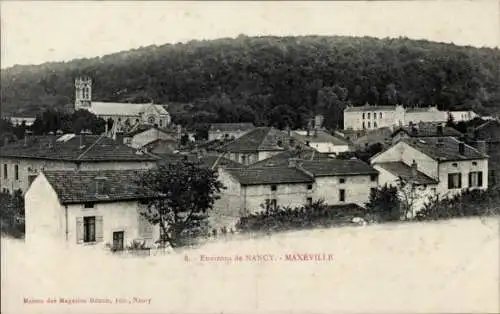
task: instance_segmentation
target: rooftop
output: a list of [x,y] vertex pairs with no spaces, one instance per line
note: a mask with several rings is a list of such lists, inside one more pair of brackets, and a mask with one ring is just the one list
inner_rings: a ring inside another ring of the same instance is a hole
[[324,154],[317,151],[311,148],[310,149],[298,150],[288,150],[277,154],[269,158],[262,160],[251,165],[249,167],[255,168],[268,167],[287,166],[290,158],[297,158],[301,160],[316,160],[331,159],[328,154]]
[[87,161],[91,162],[106,161],[153,161],[157,159],[145,153],[139,152],[128,146],[105,136],[65,134],[61,136],[52,135],[42,136],[34,136],[8,144],[0,149],[0,157],[7,157],[39,159],[75,161]]
[[397,107],[398,106],[365,106],[367,105],[364,106],[348,107],[344,109],[344,112],[357,112],[376,111],[395,111]]
[[329,160],[301,161],[299,163],[300,167],[308,172],[312,174],[316,177],[329,176],[354,175],[367,175],[378,174],[378,172],[368,164],[360,160],[354,159],[350,160],[338,159],[331,159]]
[[[57,194],[61,204],[76,204],[90,202],[132,201],[157,196],[151,192],[146,192],[139,188],[136,181],[146,171],[134,170],[110,170],[88,171],[45,171],[43,174],[51,185]],[[103,187],[99,194],[97,193],[96,186],[99,177],[102,181]]]
[[258,185],[281,184],[288,184],[309,183],[313,183],[313,178],[296,168],[284,167],[267,167],[263,168],[226,168],[225,170],[232,176],[238,180],[241,185]]
[[459,145],[460,141],[452,137],[427,137],[417,139],[413,138],[403,139],[402,141],[432,158],[439,161],[453,161],[477,159],[484,159],[489,157],[481,153],[476,149],[464,143],[464,153],[462,156],[459,151]]
[[451,127],[442,126],[442,134],[439,134],[438,130],[438,126],[434,124],[422,124],[420,125],[416,125],[413,127],[400,127],[395,130],[392,134],[393,137],[400,132],[404,132],[412,137],[438,137],[447,136],[458,137],[462,135],[462,133],[455,129]]
[[413,177],[412,171],[411,167],[407,165],[402,162],[386,162],[384,163],[377,163],[376,165],[393,174],[401,178],[406,181],[413,180],[417,184],[421,185],[430,184],[428,185],[438,184],[438,181],[434,180],[418,170],[416,177]]
[[[316,134],[314,130],[310,130],[310,135],[305,134],[301,134],[296,131],[292,131],[292,136],[298,140],[304,143],[308,142],[313,143],[332,143],[335,145],[346,145],[350,144],[345,140],[341,139],[340,138],[330,134],[323,130],[318,130],[317,129]],[[303,131],[306,132],[308,131]]]
[[198,157],[198,154],[166,154],[162,155],[162,159],[157,164],[164,165],[175,164],[183,160],[187,160],[191,162],[198,163],[202,167],[210,168],[215,169],[221,166],[231,168],[235,168],[244,167],[241,164],[226,158],[219,155],[205,155]]
[[177,136],[177,130],[176,130],[161,128],[157,126],[146,124],[142,124],[135,126],[132,130],[124,134],[125,137],[132,137],[143,132],[147,131],[151,129],[155,129],[161,132],[174,135]]
[[242,131],[250,130],[256,127],[251,123],[213,123],[212,125],[211,123],[210,131],[215,132],[219,131],[221,132]]
[[161,105],[149,103],[142,104],[132,103],[125,103],[103,102],[96,102],[92,101],[89,111],[97,115],[118,115],[139,116],[146,111],[151,108],[156,111],[161,115],[169,115],[168,111]]
[[[239,138],[234,140],[227,144],[220,147],[220,151],[233,152],[247,152],[270,151],[282,151],[291,148],[292,143],[291,142],[292,137],[285,132],[276,129],[271,127],[259,127],[250,131]],[[293,145],[299,144],[293,140]]]

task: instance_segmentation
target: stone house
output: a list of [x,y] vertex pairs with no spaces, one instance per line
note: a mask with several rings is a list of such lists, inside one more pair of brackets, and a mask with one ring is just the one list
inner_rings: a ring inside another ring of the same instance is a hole
[[444,126],[440,123],[436,124],[432,123],[420,123],[407,127],[397,127],[391,135],[393,144],[404,138],[413,138],[436,137],[453,137],[459,139],[464,135],[457,130],[451,127]]
[[411,190],[400,191],[401,196],[411,194],[414,205],[409,215],[414,216],[427,201],[429,196],[437,194],[444,197],[456,195],[467,189],[486,189],[488,185],[488,157],[484,146],[479,150],[468,145],[452,137],[430,137],[426,138],[415,138],[403,139],[382,152],[372,157],[370,161],[373,167],[379,171],[379,184],[398,186],[397,181],[401,177],[407,184],[408,188],[415,187]]
[[251,123],[213,123],[210,127],[208,133],[208,141],[219,140],[231,139],[236,139],[247,133],[256,127]]
[[304,144],[313,148],[321,153],[336,154],[344,152],[350,151],[350,147],[349,142],[339,137],[332,135],[321,129],[314,129],[312,130],[298,130],[291,132],[291,136],[295,138],[298,141]]
[[216,151],[223,153],[229,159],[244,165],[250,165],[259,161],[266,159],[279,153],[285,151],[299,147],[306,147],[306,145],[299,142],[287,133],[271,127],[258,127],[229,143],[221,146]]
[[177,144],[180,142],[180,134],[179,130],[166,129],[151,125],[139,125],[130,131],[122,134],[118,133],[116,136],[116,140],[134,148],[139,149],[159,140],[163,141],[170,142]]
[[52,170],[103,170],[136,169],[148,169],[156,166],[157,158],[134,149],[104,136],[66,134],[64,135],[31,136],[7,145],[0,150],[0,163],[1,189],[12,192],[20,188],[24,193],[31,183],[41,171]]
[[27,244],[35,244],[41,240],[64,244],[69,247],[74,246],[104,246],[108,244],[116,249],[124,249],[134,240],[144,241],[150,248],[159,237],[159,228],[152,225],[138,213],[146,208],[145,201],[155,195],[140,190],[134,183],[142,171],[128,170],[81,171],[64,170],[62,171],[44,171],[39,174],[25,194],[25,214],[26,232],[25,239]]

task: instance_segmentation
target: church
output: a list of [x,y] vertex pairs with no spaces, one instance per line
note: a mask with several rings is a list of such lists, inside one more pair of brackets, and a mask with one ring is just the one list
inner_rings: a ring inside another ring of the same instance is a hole
[[74,110],[84,109],[107,121],[111,118],[114,122],[113,125],[115,129],[126,131],[138,125],[142,125],[146,124],[164,128],[169,126],[171,122],[171,117],[165,107],[161,105],[150,103],[139,104],[134,103],[97,102],[92,100],[92,80],[87,77],[80,77],[75,80],[75,84],[76,92]]

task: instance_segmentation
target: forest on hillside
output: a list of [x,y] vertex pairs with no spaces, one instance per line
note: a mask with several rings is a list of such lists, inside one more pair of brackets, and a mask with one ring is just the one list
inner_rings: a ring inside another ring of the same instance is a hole
[[334,36],[276,37],[248,37],[243,35],[233,39],[223,39],[151,46],[94,58],[29,66],[14,66],[1,72],[1,94],[2,112],[38,113],[42,108],[60,108],[74,102],[74,77],[88,74],[93,80],[93,99],[103,101],[134,102],[150,102],[167,104],[175,122],[190,126],[201,123],[220,122],[253,122],[257,125],[303,127],[311,116],[318,113],[325,115],[325,122],[329,128],[342,127],[342,111],[349,104],[402,104],[406,106],[418,106],[435,104],[441,109],[472,109],[480,113],[495,114],[500,112],[500,49],[464,47],[421,40],[363,38]]

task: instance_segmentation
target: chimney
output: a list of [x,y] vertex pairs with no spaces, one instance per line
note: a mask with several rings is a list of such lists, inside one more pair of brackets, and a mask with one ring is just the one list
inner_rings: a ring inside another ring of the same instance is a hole
[[314,128],[316,129],[320,129],[322,127],[323,121],[323,116],[321,115],[316,115],[315,118],[315,123]]
[[28,144],[29,136],[33,133],[30,131],[25,131],[24,141],[24,145],[25,147],[29,145]]
[[124,133],[121,131],[117,132],[116,133],[116,141],[121,144],[124,144]]
[[290,136],[291,136],[291,129],[288,125],[286,128],[287,135]]
[[289,158],[288,161],[288,167],[293,168],[297,167],[298,158]]
[[441,137],[442,135],[443,137],[443,126],[441,125],[437,125],[437,136]]
[[59,129],[59,130],[56,131],[56,135],[58,136],[63,135],[64,132],[63,131]]
[[53,148],[55,144],[55,136],[54,132],[50,131],[48,134],[48,146],[49,148]]
[[477,141],[476,144],[477,150],[482,154],[487,155],[487,146],[486,141],[480,140],[482,141]]
[[459,142],[459,154],[461,155],[465,155],[465,143],[463,142]]
[[411,174],[414,179],[417,175],[418,171],[418,165],[414,159],[411,166]]

